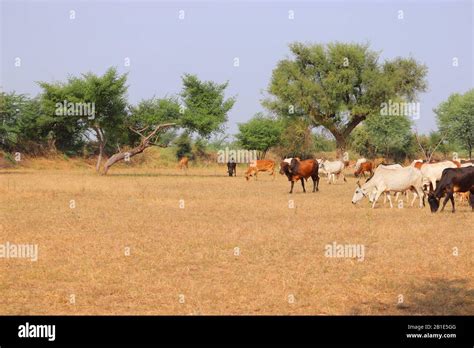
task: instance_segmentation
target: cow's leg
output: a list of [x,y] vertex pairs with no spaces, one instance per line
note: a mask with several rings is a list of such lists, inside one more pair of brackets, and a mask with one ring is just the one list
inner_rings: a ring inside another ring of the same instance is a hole
[[[348,182],[347,181],[344,174],[341,172],[342,177],[344,182]],[[365,177],[365,176],[364,175],[364,177]]]
[[291,184],[291,188],[289,193],[292,194],[294,185],[294,181],[292,179]]
[[373,210],[375,207],[375,205],[380,196],[380,195],[385,191],[381,189],[377,189],[379,190],[377,191],[375,196],[374,199],[372,206]]
[[301,178],[301,182],[304,194],[305,193],[306,193],[304,182],[304,178]]
[[387,193],[384,193],[384,200],[383,204],[385,205],[387,201]]
[[389,191],[385,194],[387,195],[390,206],[390,208],[393,208],[393,204],[392,203],[390,191]]
[[448,190],[446,193],[445,199],[444,199],[442,207],[440,211],[443,211],[445,207],[445,206],[450,198],[450,195]]
[[449,192],[449,197],[451,201],[452,207],[452,213],[455,213],[455,205],[454,194],[453,192]]
[[312,192],[314,193],[316,189],[316,181],[314,177],[312,177],[313,185],[313,191]]
[[319,182],[320,178],[318,174],[317,173],[313,180],[316,186],[316,191],[319,191]]
[[423,185],[422,183],[420,187],[413,187],[414,191],[414,196],[412,204],[413,206],[413,203],[417,196],[418,196],[420,201],[419,204],[420,209],[421,207],[422,209],[425,204],[424,203],[424,198],[425,194]]
[[413,198],[411,202],[411,207],[413,207],[415,201],[418,195],[416,192],[413,192]]
[[469,200],[473,213],[474,211],[474,189],[471,189],[470,192]]

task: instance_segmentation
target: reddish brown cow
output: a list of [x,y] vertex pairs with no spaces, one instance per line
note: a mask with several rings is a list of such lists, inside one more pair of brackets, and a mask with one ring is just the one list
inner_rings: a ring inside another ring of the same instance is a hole
[[313,181],[313,192],[318,191],[319,181],[319,177],[318,172],[319,168],[319,164],[317,160],[310,159],[301,161],[300,159],[293,158],[290,163],[283,161],[280,165],[280,174],[285,174],[288,178],[291,183],[291,188],[289,193],[291,194],[294,186],[294,182],[300,180],[303,188],[303,192],[307,193],[305,189],[304,180],[311,177]]
[[373,175],[373,163],[370,161],[365,161],[367,162],[360,163],[359,168],[354,172],[354,176],[357,177],[362,174],[364,177],[365,179],[366,177],[365,173],[369,173],[369,177]]
[[271,173],[269,174],[273,176],[273,179],[275,179],[274,166],[275,168],[275,162],[271,160],[257,160],[252,163],[251,163],[246,172],[245,175],[246,180],[248,181],[250,176],[256,175],[255,176],[255,180],[257,180],[257,176],[258,172],[262,171],[263,172],[268,171]]

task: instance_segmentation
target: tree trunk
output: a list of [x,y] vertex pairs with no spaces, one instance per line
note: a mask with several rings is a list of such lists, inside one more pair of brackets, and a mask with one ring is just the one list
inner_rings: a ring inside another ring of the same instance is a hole
[[105,146],[106,145],[101,142],[99,144],[99,154],[96,165],[96,172],[99,172],[100,170],[100,166],[103,156]]
[[95,130],[98,142],[99,142],[99,154],[96,165],[96,172],[99,172],[100,170],[100,165],[103,157],[106,141],[104,134],[101,128],[97,127],[92,128]]
[[104,166],[104,175],[106,175],[110,167],[117,162],[118,162],[125,159],[126,157],[130,158],[138,154],[143,152],[144,150],[150,146],[150,145],[146,143],[143,143],[138,146],[134,148],[129,151],[121,152],[115,154],[108,159]]
[[146,126],[141,132],[130,127],[130,130],[140,135],[141,141],[139,145],[129,151],[122,152],[120,151],[108,159],[104,166],[104,175],[106,175],[110,167],[117,162],[125,159],[126,158],[130,158],[142,152],[147,148],[153,145],[162,146],[151,141],[161,130],[177,125],[174,123],[164,123],[166,124],[161,124],[155,127],[155,129],[145,136],[142,132],[150,127]]
[[341,134],[337,133],[333,134],[336,140],[336,145],[337,149],[336,150],[338,160],[343,158],[347,148],[347,143],[346,138]]

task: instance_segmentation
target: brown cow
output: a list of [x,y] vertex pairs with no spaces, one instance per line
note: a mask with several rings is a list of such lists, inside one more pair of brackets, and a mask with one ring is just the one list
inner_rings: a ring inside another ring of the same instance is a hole
[[185,156],[181,158],[178,163],[178,167],[182,170],[185,170],[185,172],[188,168],[189,158]]
[[306,193],[304,182],[305,178],[307,181],[310,176],[313,181],[313,192],[318,191],[319,181],[319,174],[318,176],[319,165],[318,161],[311,159],[302,161],[296,158],[292,158],[290,163],[285,161],[281,162],[280,167],[280,174],[285,174],[291,183],[291,188],[289,193],[291,194],[294,186],[294,182],[300,180],[303,188],[303,192]]
[[250,176],[256,175],[255,176],[255,180],[257,180],[257,176],[258,172],[261,172],[270,171],[270,175],[272,175],[274,181],[275,177],[274,169],[275,167],[275,162],[271,160],[256,160],[251,163],[246,172],[245,175],[246,180],[248,181]]
[[373,175],[373,164],[371,161],[367,161],[359,164],[359,166],[355,172],[354,171],[354,176],[357,177],[362,174],[364,177],[365,179],[366,177],[365,172],[369,173],[369,177]]

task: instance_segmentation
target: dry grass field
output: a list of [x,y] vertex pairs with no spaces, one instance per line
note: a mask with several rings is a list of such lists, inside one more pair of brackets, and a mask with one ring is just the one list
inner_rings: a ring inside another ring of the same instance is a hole
[[[0,170],[0,242],[39,244],[39,258],[37,262],[24,259],[0,259],[0,314],[65,315],[88,314],[313,314],[317,315],[398,314],[474,314],[474,214],[465,202],[457,207],[459,211],[431,214],[428,208],[391,208],[380,203],[373,211],[366,200],[354,207],[351,202],[356,179],[348,175],[348,182],[329,185],[321,179],[320,192],[303,194],[298,183],[294,195],[289,195],[289,182],[277,173],[275,182],[264,172],[257,181],[245,181],[238,167],[238,177],[227,177],[224,166],[210,168],[190,168],[186,175],[174,168],[160,169],[113,168],[107,177],[97,175],[89,168],[38,170],[25,168]],[[334,243],[365,245],[365,260],[325,257],[325,245]],[[76,208],[70,208],[70,200],[75,200]],[[296,208],[288,208],[292,198]]]

